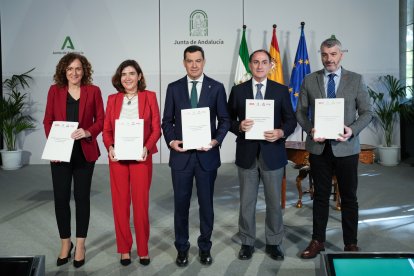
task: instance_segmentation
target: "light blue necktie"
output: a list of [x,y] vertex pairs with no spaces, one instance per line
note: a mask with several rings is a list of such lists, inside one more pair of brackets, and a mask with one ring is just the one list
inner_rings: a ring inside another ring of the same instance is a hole
[[191,103],[191,107],[193,108],[197,108],[198,99],[196,86],[198,82],[199,81],[191,81],[193,85],[192,88],[191,93],[191,97],[190,99]]
[[261,87],[262,89],[263,84],[259,83],[255,85],[257,86],[257,92],[255,98],[257,100],[263,100],[263,96],[261,92]]
[[335,88],[335,84],[334,77],[337,75],[333,73],[332,73],[328,75],[329,78],[327,86],[327,97],[330,98],[336,98]]

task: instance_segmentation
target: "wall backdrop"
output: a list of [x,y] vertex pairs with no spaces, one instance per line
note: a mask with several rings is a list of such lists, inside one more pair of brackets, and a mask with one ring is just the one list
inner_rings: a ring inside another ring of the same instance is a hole
[[[94,83],[101,88],[105,104],[109,94],[116,92],[111,83],[111,78],[117,66],[125,59],[136,59],[143,69],[149,89],[157,93],[161,112],[164,108],[165,91],[169,83],[185,75],[183,64],[183,50],[192,43],[204,47],[206,58],[205,73],[223,83],[229,93],[232,88],[243,23],[247,25],[246,36],[249,52],[261,48],[269,49],[273,24],[277,24],[277,34],[283,67],[285,83],[289,81],[300,33],[300,22],[305,21],[305,34],[310,62],[311,71],[320,70],[322,66],[319,55],[319,44],[334,33],[346,50],[342,64],[347,69],[363,74],[368,85],[379,76],[386,74],[399,75],[398,1],[386,0],[347,0],[346,6],[342,0],[296,0],[292,1],[272,0],[213,0],[207,1],[191,0],[125,0],[121,1],[107,0],[0,0],[3,78],[35,68],[33,72],[34,81],[30,89],[31,112],[37,121],[37,130],[21,135],[19,143],[25,151],[25,163],[42,164],[49,162],[40,159],[46,139],[42,123],[47,94],[57,62],[66,52],[75,51],[83,54],[92,62]],[[229,132],[222,146],[221,155],[223,162],[233,162],[235,153],[235,136]],[[154,163],[167,163],[170,155],[162,136],[159,145],[160,152],[154,156]],[[371,127],[361,132],[361,142],[377,145],[381,142]],[[99,136],[101,154],[98,163],[107,163],[106,151]],[[289,140],[301,140],[301,132],[299,127]]]

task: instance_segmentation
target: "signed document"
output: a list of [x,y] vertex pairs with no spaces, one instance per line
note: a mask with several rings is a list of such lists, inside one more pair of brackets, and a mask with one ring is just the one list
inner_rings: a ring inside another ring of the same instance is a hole
[[78,122],[54,121],[51,128],[41,159],[59,161],[70,162],[73,146],[75,140],[71,138],[71,134],[78,128]]
[[114,146],[115,154],[115,158],[119,160],[142,160],[143,148],[143,127],[144,123],[143,119],[116,119],[115,122],[115,142]]
[[185,109],[181,110],[182,124],[183,145],[183,149],[189,150],[190,149],[207,148],[212,147],[209,145],[211,141],[210,116],[210,110],[208,107],[199,108]]
[[250,130],[245,133],[245,138],[252,140],[265,140],[264,135],[264,131],[274,130],[274,100],[258,100],[246,99],[246,119],[250,119],[254,121],[254,124]]
[[312,135],[316,138],[335,139],[339,138],[341,134],[344,134],[344,98],[335,98],[333,99],[315,99],[315,133]]

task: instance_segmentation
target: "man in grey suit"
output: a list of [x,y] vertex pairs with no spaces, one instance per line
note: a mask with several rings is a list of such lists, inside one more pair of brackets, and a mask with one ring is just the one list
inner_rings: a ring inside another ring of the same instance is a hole
[[[285,148],[285,139],[293,132],[297,125],[295,116],[289,97],[288,87],[267,79],[268,73],[272,67],[271,56],[266,50],[261,49],[251,53],[248,64],[254,78],[248,81],[233,87],[229,97],[228,106],[231,122],[230,131],[237,136],[236,159],[240,188],[239,236],[242,244],[238,258],[246,261],[251,258],[254,251],[254,246],[256,239],[256,207],[260,181],[262,179],[266,206],[265,228],[266,250],[270,257],[276,260],[284,260],[282,245],[284,234],[282,211],[280,202],[282,181],[284,168],[287,163],[287,156]],[[254,140],[246,139],[245,133],[252,130],[255,121],[246,117],[246,99],[255,99],[259,104],[263,99],[274,101],[274,119],[273,128],[264,132],[262,139]]]
[[[326,238],[326,229],[329,212],[329,199],[332,187],[332,177],[336,174],[341,198],[341,207],[343,238],[345,246],[343,251],[359,251],[357,244],[358,214],[357,190],[358,178],[358,164],[360,148],[359,133],[371,122],[372,114],[370,100],[366,86],[361,75],[344,69],[340,65],[343,54],[341,50],[341,43],[335,38],[330,38],[322,42],[320,48],[322,62],[325,68],[306,76],[302,83],[296,114],[297,120],[307,134],[306,143],[306,150],[311,153],[309,158],[314,182],[313,219],[313,230],[312,239],[309,245],[301,254],[301,258],[307,259],[316,257],[320,251],[325,251],[324,243]],[[312,137],[318,130],[314,128],[315,99],[322,98],[336,98],[344,98],[345,105],[344,116],[344,134],[336,140],[321,138]]]

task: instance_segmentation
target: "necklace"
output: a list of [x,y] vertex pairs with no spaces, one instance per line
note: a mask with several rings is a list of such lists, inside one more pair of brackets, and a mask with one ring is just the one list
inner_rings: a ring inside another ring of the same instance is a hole
[[136,96],[138,95],[136,94],[135,94],[130,98],[129,99],[127,95],[125,95],[125,96],[128,100],[127,104],[130,105],[131,104],[131,100]]

